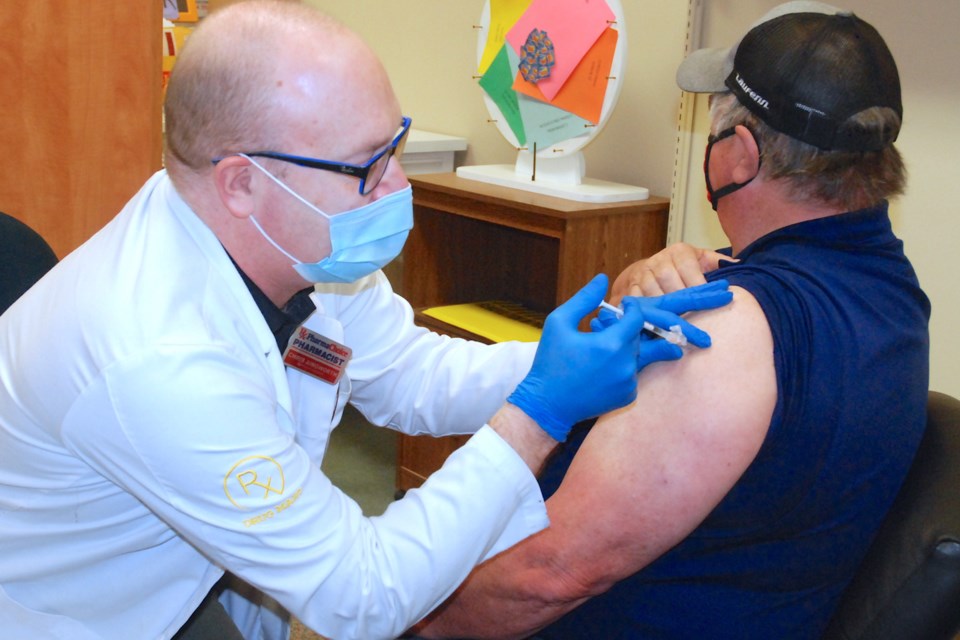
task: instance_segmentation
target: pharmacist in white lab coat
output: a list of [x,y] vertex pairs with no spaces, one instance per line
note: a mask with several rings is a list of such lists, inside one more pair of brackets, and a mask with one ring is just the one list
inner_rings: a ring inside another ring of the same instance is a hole
[[[191,613],[216,608],[221,576],[233,575],[276,604],[277,618],[230,591],[222,595],[247,638],[284,635],[286,611],[331,638],[393,638],[445,599],[476,563],[548,524],[533,472],[574,421],[623,405],[633,397],[636,370],[648,361],[680,355],[670,346],[638,338],[646,309],[629,302],[624,320],[594,334],[578,333],[575,323],[602,299],[606,281],[596,280],[551,316],[535,360],[533,344],[488,346],[448,339],[414,327],[410,306],[392,293],[379,267],[399,252],[412,221],[409,187],[397,162],[388,161],[408,128],[377,58],[354,35],[300,4],[251,2],[231,5],[212,16],[192,35],[168,88],[166,169],[151,178],[113,221],[60,264],[0,317],[0,623],[7,637],[93,639],[167,638],[189,630]],[[384,515],[369,519],[319,471],[327,439],[349,400],[372,422],[411,433],[477,432],[424,486],[391,505]],[[266,150],[337,160],[334,172],[259,153]],[[721,304],[725,291],[690,304]]]

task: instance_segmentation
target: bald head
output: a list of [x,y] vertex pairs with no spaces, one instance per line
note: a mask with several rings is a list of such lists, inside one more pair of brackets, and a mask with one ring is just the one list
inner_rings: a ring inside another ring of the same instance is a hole
[[251,0],[230,5],[206,18],[189,39],[174,68],[167,91],[165,109],[167,136],[165,162],[174,180],[183,179],[187,173],[208,171],[213,158],[244,151],[277,150],[298,152],[290,147],[292,141],[324,146],[336,153],[337,140],[320,140],[347,128],[336,124],[343,117],[358,117],[352,112],[372,101],[370,108],[394,110],[396,102],[385,73],[372,51],[352,32],[327,15],[297,2],[274,0]]

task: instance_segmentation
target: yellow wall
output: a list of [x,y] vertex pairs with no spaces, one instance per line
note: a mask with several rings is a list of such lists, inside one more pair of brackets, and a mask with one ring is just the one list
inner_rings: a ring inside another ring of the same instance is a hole
[[[960,23],[960,3],[937,0],[850,0],[844,4],[875,25],[885,37],[899,63],[904,93],[905,123],[898,145],[906,157],[911,175],[909,193],[893,205],[894,223],[933,303],[931,387],[960,397],[960,333],[952,328],[960,317],[960,296],[954,273],[954,250],[960,235],[960,82],[960,43],[954,35]],[[482,12],[483,0],[410,0],[403,2],[306,0],[337,17],[364,36],[384,60],[404,109],[419,128],[465,137],[471,146],[460,164],[512,163],[516,155],[487,119],[480,90],[472,76],[476,59],[476,25]],[[686,0],[623,0],[628,47],[625,79],[617,108],[603,131],[585,150],[589,177],[645,186],[657,195],[672,195],[677,116],[681,96],[672,78],[683,55],[688,12]],[[680,168],[690,174],[683,193],[673,193],[679,203],[684,201],[682,238],[708,247],[724,244],[712,212],[705,203],[701,167],[707,127],[702,108],[697,108],[688,165]],[[727,46],[778,0],[694,0],[703,4],[702,46]]]

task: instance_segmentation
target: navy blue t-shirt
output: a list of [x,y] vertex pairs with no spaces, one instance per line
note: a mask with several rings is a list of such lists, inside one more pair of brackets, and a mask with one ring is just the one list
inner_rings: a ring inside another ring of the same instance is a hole
[[[778,398],[768,434],[757,456],[733,489],[690,536],[650,565],[575,610],[537,635],[545,639],[671,639],[694,638],[754,640],[818,638],[901,484],[923,432],[928,385],[929,303],[891,228],[885,205],[792,225],[756,240],[732,262],[707,276],[711,280],[725,278],[756,296],[773,332]],[[540,480],[546,496],[553,493],[587,429],[582,429],[551,462]]]

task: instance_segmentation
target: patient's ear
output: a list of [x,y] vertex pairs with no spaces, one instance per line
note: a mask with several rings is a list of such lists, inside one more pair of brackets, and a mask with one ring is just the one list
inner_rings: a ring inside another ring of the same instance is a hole
[[738,124],[735,128],[735,137],[738,148],[737,160],[733,170],[732,178],[735,183],[746,183],[758,175],[760,167],[759,147],[753,134],[748,128]]
[[254,177],[251,163],[248,159],[238,155],[224,157],[214,166],[214,180],[219,197],[225,208],[234,216],[238,218],[245,218],[251,216],[255,209],[254,186]]

